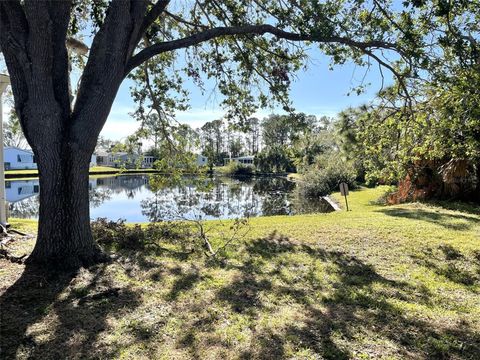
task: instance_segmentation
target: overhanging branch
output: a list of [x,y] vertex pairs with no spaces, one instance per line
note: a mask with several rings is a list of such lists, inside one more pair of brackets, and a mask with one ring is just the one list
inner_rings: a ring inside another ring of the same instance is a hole
[[398,51],[395,44],[382,41],[375,41],[361,42],[346,38],[337,36],[324,37],[308,34],[301,34],[285,31],[271,25],[266,24],[262,25],[252,25],[225,27],[218,27],[205,30],[183,38],[171,41],[154,44],[142,50],[131,58],[126,67],[125,75],[144,62],[154,56],[162,53],[192,46],[220,37],[225,36],[243,35],[247,34],[258,35],[271,34],[282,39],[299,42],[304,41],[324,43],[336,43],[350,46],[362,50],[364,53],[366,49],[380,48]]
[[168,5],[170,2],[170,0],[158,0],[152,7],[145,17],[140,28],[138,35],[136,39],[135,44],[138,44],[142,37],[145,33],[146,31],[165,10]]

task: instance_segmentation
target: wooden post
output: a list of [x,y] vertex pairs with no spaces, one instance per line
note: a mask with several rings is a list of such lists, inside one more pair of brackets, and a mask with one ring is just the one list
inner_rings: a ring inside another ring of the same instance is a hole
[[343,182],[341,183],[340,184],[340,191],[341,195],[345,197],[345,199],[347,211],[349,211],[349,209],[347,197],[349,193],[348,184]]

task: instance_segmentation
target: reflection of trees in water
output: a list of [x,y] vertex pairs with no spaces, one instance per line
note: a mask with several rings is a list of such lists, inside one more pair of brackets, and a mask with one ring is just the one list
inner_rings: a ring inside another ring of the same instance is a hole
[[198,186],[198,179],[188,178],[183,178],[181,182],[172,186],[172,183],[161,183],[164,186],[150,185],[151,190],[155,189],[154,195],[141,202],[142,214],[152,221],[168,220],[179,218],[223,218],[246,217],[262,215],[290,214],[288,199],[287,195],[295,185],[285,179],[275,178],[244,179],[226,178],[201,179],[201,186]]
[[335,211],[329,203],[325,200],[321,198],[319,199],[315,199],[305,198],[300,192],[296,187],[290,196],[291,201],[291,205],[294,212],[299,214],[308,213],[326,213]]
[[38,217],[39,207],[39,195],[35,195],[17,202],[11,203],[8,204],[9,216],[16,218],[34,218]]
[[255,183],[253,187],[255,193],[262,195],[262,215],[287,215],[292,213],[292,211],[289,200],[289,193],[295,188],[295,184],[287,179],[279,177],[266,177],[260,178]]
[[263,194],[286,193],[291,192],[295,187],[295,183],[285,178],[279,177],[260,177],[254,182],[253,186],[256,193]]
[[93,188],[89,190],[89,195],[90,207],[93,208],[99,207],[100,205],[106,201],[111,199],[113,191],[107,188]]

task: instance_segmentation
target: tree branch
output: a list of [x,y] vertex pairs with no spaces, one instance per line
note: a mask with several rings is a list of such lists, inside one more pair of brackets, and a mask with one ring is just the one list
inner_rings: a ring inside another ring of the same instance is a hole
[[55,55],[53,58],[52,78],[55,85],[53,89],[57,100],[61,103],[62,111],[64,111],[65,118],[69,117],[71,110],[69,67],[69,61],[66,42],[67,38],[68,25],[70,20],[70,16],[72,7],[72,0],[65,0],[59,3],[55,2],[49,4],[49,12],[53,27],[52,36],[52,50]]
[[20,43],[24,43],[28,26],[24,11],[19,1],[17,0],[16,1],[0,2],[0,51],[8,51],[8,47],[7,44],[19,47]]
[[186,20],[181,17],[169,12],[170,11],[165,11],[165,14],[173,19],[178,22],[194,28],[207,29],[208,29],[208,26],[203,24],[198,23],[194,23]]
[[140,65],[145,61],[154,56],[162,53],[192,46],[223,36],[243,35],[247,34],[262,35],[269,33],[279,38],[292,41],[305,41],[327,43],[338,43],[354,47],[363,51],[369,48],[381,48],[393,50],[397,50],[395,44],[374,40],[366,42],[361,42],[337,36],[333,36],[324,38],[319,36],[294,33],[285,31],[268,24],[262,25],[251,25],[228,27],[218,27],[202,31],[184,38],[155,44],[142,50],[131,58],[126,67],[126,75],[136,67]]
[[123,79],[125,65],[130,57],[133,41],[138,35],[145,16],[146,2],[133,0],[129,1],[119,0],[110,3],[105,20],[93,39],[88,60],[83,73],[72,116],[75,124],[72,133],[78,138],[78,142],[84,142],[88,141],[86,147],[93,150],[99,133],[105,122],[118,89]]
[[135,44],[136,45],[138,44],[145,33],[146,31],[165,10],[168,5],[170,2],[170,0],[158,0],[152,7],[145,17],[143,21],[136,39]]
[[7,2],[0,2],[0,50],[3,54],[10,73],[10,79],[15,101],[15,106],[18,112],[23,107],[28,94],[26,87],[25,76],[25,63],[27,59],[26,46],[26,32],[28,27],[24,11],[18,0]]

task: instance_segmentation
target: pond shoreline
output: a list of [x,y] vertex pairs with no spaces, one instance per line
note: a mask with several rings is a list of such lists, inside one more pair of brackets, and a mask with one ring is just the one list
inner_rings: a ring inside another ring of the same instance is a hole
[[[112,170],[90,170],[88,175],[116,175],[139,174],[157,174],[170,175],[170,173],[166,173],[159,170],[153,169],[116,169],[112,168]],[[295,177],[290,177],[291,173],[257,173],[249,175],[242,175],[228,174],[220,172],[216,172],[207,175],[217,176],[234,177],[250,178],[259,177],[280,177],[285,178],[291,181],[296,181]],[[11,180],[34,179],[39,177],[37,170],[13,170],[5,172],[5,179]],[[196,174],[186,173],[183,175],[194,175]]]

